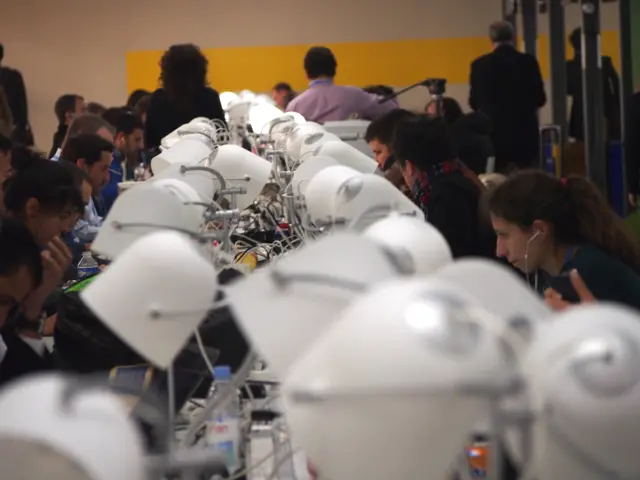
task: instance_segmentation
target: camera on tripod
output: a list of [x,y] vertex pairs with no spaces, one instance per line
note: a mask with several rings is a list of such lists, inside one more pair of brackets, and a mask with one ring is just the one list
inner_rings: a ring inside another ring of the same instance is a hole
[[433,78],[429,79],[426,79],[423,84],[428,88],[430,95],[435,96],[441,96],[445,94],[446,88],[446,84],[447,80],[440,78]]

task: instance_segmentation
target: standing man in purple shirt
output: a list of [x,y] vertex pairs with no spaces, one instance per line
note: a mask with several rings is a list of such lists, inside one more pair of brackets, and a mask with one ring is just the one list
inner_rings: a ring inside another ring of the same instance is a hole
[[357,87],[347,86],[339,86],[334,84],[337,66],[336,58],[330,49],[316,46],[309,49],[304,60],[304,68],[310,82],[308,89],[299,95],[288,104],[287,111],[300,113],[309,121],[321,123],[329,121],[339,121],[354,118],[373,120],[384,115],[398,106],[394,101],[379,103],[381,97],[370,94]]

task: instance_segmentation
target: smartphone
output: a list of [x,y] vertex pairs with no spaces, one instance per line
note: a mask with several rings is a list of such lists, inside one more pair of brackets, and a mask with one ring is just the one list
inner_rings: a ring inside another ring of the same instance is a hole
[[563,273],[563,274],[549,278],[549,287],[559,293],[566,302],[573,303],[580,303],[580,298],[573,285],[569,273]]
[[481,441],[476,441],[466,449],[469,475],[473,479],[486,478],[488,477],[489,455],[489,443]]

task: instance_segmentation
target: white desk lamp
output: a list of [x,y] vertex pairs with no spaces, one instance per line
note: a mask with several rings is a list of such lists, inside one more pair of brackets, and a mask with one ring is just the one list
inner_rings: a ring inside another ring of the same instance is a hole
[[117,258],[115,262],[81,293],[82,298],[90,309],[115,333],[141,355],[160,368],[167,368],[212,306],[217,283],[216,270],[189,237],[174,231],[162,231],[149,234],[137,240]]
[[150,232],[166,229],[175,229],[197,235],[204,221],[203,214],[206,208],[197,204],[202,201],[196,191],[184,182],[174,179],[160,179],[139,184],[119,195],[104,221],[92,246],[92,250],[111,259],[115,259],[127,249],[134,241]]
[[175,164],[186,164],[191,165],[204,164],[217,146],[214,137],[206,134],[194,134],[181,137],[178,141],[169,148],[162,151],[151,160],[151,168],[155,174],[160,174],[166,169]]
[[323,168],[312,176],[307,183],[304,198],[306,212],[311,219],[321,219],[325,221],[334,217],[337,209],[337,199],[341,188],[348,180],[359,177],[360,173],[354,169],[341,165],[336,165]]
[[240,96],[233,92],[229,91],[225,91],[220,93],[220,101],[223,109],[226,111],[231,105],[240,101]]
[[291,368],[284,381],[283,391],[287,417],[294,437],[317,467],[322,477],[334,480],[444,478],[453,459],[458,455],[473,425],[490,411],[490,395],[503,390],[513,374],[502,342],[456,288],[443,281],[415,280],[396,280],[378,285],[352,303],[323,335],[303,353]]
[[329,167],[319,173],[310,181],[305,195],[307,210],[310,222],[317,226],[340,224],[352,229],[362,230],[392,212],[413,216],[420,219],[424,219],[424,214],[417,206],[384,177],[371,173],[351,176],[332,189],[318,190],[319,183],[316,179],[322,179],[323,174],[338,167]]
[[306,192],[307,187],[311,179],[321,171],[329,167],[341,165],[337,161],[330,157],[319,156],[315,156],[309,158],[298,166],[293,175],[291,183],[293,193],[297,196],[303,196]]
[[388,249],[396,255],[407,257],[406,262],[413,266],[415,273],[421,275],[426,275],[434,273],[443,267],[453,262],[451,251],[446,240],[437,229],[425,221],[423,217],[412,217],[404,216],[394,212],[390,215],[374,223],[364,230],[363,234],[383,247]]
[[144,446],[136,428],[121,401],[111,393],[94,389],[83,391],[73,381],[58,374],[50,374],[30,377],[11,384],[3,389],[0,395],[0,460],[3,480],[17,480],[43,478],[74,480],[142,480],[146,478],[143,460]]
[[308,157],[313,156],[322,144],[331,141],[341,141],[338,136],[325,131],[323,132],[316,132],[307,136],[302,143],[300,150],[299,162],[304,162]]
[[269,132],[268,127],[273,120],[283,117],[284,113],[280,109],[273,105],[268,103],[261,103],[259,104],[255,104],[250,107],[248,115],[248,121],[251,126],[254,133],[259,134],[268,134]]
[[250,276],[226,289],[227,298],[239,324],[256,350],[260,352],[276,375],[283,375],[289,367],[328,326],[335,321],[339,313],[361,289],[386,280],[400,274],[391,259],[373,243],[353,234],[335,234],[310,243],[301,249],[290,253],[264,269],[257,270]]
[[185,164],[174,164],[159,174],[151,178],[146,182],[153,182],[166,179],[174,179],[179,180],[187,184],[197,192],[202,202],[210,202],[214,197],[217,191],[217,187],[220,182],[216,182],[216,178],[213,173],[203,170],[194,169],[193,166]]
[[620,307],[607,305],[576,306],[555,317],[542,328],[530,349],[524,370],[537,416],[534,428],[534,461],[527,478],[552,479],[572,478],[586,480],[634,479],[640,477],[640,458],[636,448],[640,440],[640,418],[637,413],[640,402],[640,317],[636,312]]
[[205,117],[197,117],[187,123],[182,125],[166,136],[161,141],[161,146],[164,151],[172,147],[181,140],[180,139],[188,135],[203,135],[212,139],[213,139],[216,144],[221,143],[227,143],[224,138],[220,135],[225,128],[224,124],[216,120],[212,120]]
[[244,101],[252,101],[256,98],[256,94],[252,91],[247,89],[243,90],[239,93],[240,98]]
[[341,164],[355,169],[363,173],[373,173],[378,169],[378,165],[375,160],[347,143],[343,141],[329,141],[320,144],[314,151],[315,155],[329,156],[335,159]]
[[302,160],[300,154],[303,142],[310,136],[319,133],[324,133],[325,131],[322,126],[314,122],[306,122],[306,123],[298,125],[287,135],[285,146],[286,153],[296,163]]
[[252,105],[251,101],[247,100],[240,99],[239,101],[235,101],[228,105],[226,111],[228,118],[229,122],[238,126],[245,126],[248,120],[248,116]]
[[242,210],[246,208],[259,196],[270,177],[272,166],[270,162],[236,145],[224,145],[217,148],[210,160],[209,166],[217,171],[225,178],[227,185],[227,190],[234,188],[239,191],[235,196],[236,205],[233,207]]

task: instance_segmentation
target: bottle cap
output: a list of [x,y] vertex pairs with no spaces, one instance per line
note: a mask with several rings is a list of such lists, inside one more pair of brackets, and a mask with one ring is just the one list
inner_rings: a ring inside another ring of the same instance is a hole
[[231,380],[231,368],[228,366],[218,366],[214,367],[214,380],[217,381],[226,381]]

